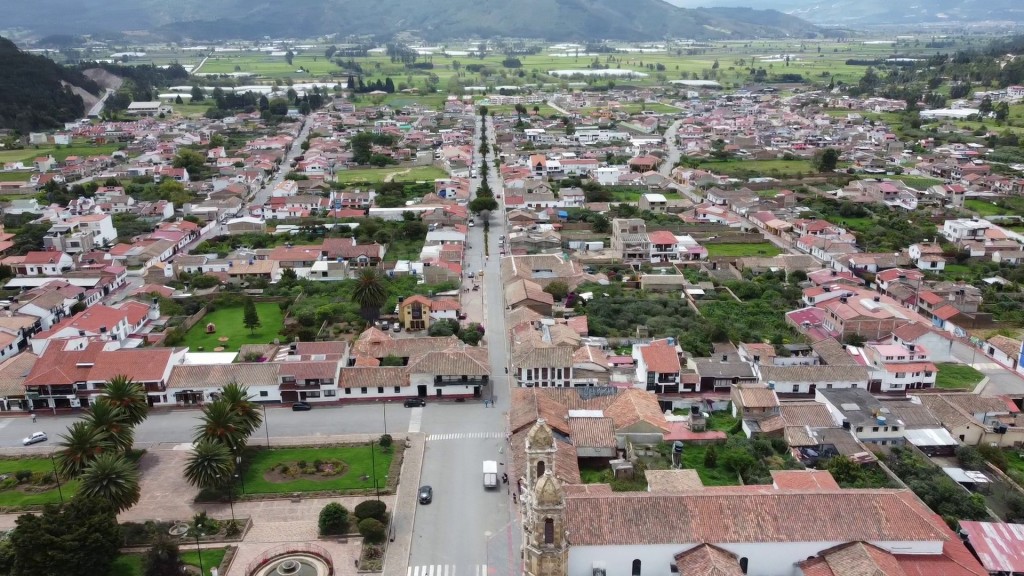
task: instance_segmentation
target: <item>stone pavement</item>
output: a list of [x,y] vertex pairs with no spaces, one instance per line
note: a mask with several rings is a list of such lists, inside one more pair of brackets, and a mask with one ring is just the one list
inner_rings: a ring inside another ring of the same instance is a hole
[[[354,575],[357,571],[355,565],[360,549],[360,539],[318,539],[317,522],[320,510],[329,502],[338,502],[351,511],[361,502],[374,496],[348,497],[303,498],[295,503],[287,498],[268,500],[235,501],[233,505],[235,518],[252,518],[253,525],[239,544],[234,561],[225,576],[243,576],[247,565],[266,551],[286,543],[316,543],[329,551],[334,562],[336,575]],[[146,520],[189,520],[196,512],[205,511],[212,517],[223,520],[231,518],[231,503],[193,503],[197,490],[188,484],[183,477],[183,468],[189,454],[189,445],[161,444],[150,446],[140,462],[142,472],[140,501],[131,509],[120,514],[119,521],[142,522]],[[425,439],[423,434],[412,434],[403,460],[398,495],[380,496],[393,514],[396,540],[388,546],[387,565],[395,568],[397,574],[405,574],[409,553]],[[376,439],[377,435],[346,435],[271,439],[274,446],[352,443]],[[0,529],[12,529],[18,514],[1,514]],[[402,443],[407,436],[403,434],[394,434],[395,440]],[[217,546],[204,544],[204,548]]]

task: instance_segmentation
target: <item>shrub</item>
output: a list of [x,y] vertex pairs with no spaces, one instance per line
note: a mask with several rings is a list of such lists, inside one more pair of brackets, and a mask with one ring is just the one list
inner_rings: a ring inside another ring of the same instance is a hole
[[307,462],[304,460],[299,460],[297,463],[297,467],[300,469],[305,469],[307,466]]
[[961,466],[968,470],[983,470],[985,467],[985,458],[978,449],[970,446],[959,446],[956,450],[956,456]]
[[383,448],[388,448],[393,444],[393,439],[391,435],[387,434],[383,434],[379,440],[379,445]]
[[15,472],[15,477],[18,483],[22,483],[26,482],[31,479],[33,474],[31,470],[20,470]]
[[289,466],[285,464],[281,464],[280,467],[280,472],[283,474],[287,474],[289,471]]
[[318,524],[320,535],[328,535],[343,534],[347,532],[348,528],[348,510],[339,503],[333,502],[326,505],[320,512],[319,517]]
[[323,463],[323,461],[319,459],[315,459],[313,463],[313,467],[314,467],[316,471],[319,471]]
[[225,529],[225,536],[230,538],[238,536],[241,532],[241,528],[238,522],[233,519],[226,524]]
[[383,542],[386,537],[386,530],[384,524],[373,518],[367,518],[359,521],[358,528],[360,533],[368,543],[374,544]]
[[705,468],[711,469],[716,467],[718,454],[716,445],[710,445],[706,450],[704,455],[703,464]]
[[1007,471],[1008,463],[1005,453],[1002,449],[988,445],[979,445],[977,449],[980,455],[1002,471]]
[[371,518],[375,519],[379,521],[384,521],[386,512],[386,503],[376,500],[367,500],[357,505],[354,510],[355,516],[360,520]]

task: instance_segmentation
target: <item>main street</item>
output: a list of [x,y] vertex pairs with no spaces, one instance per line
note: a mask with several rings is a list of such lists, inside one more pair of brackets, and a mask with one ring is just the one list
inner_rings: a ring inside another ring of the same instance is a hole
[[[422,431],[429,433],[420,482],[434,487],[434,503],[418,506],[408,572],[409,576],[463,576],[512,575],[517,573],[518,546],[513,527],[508,485],[500,485],[496,491],[483,488],[482,461],[498,460],[500,473],[506,471],[510,461],[505,438],[509,400],[508,361],[504,322],[503,291],[500,275],[499,236],[504,233],[504,213],[500,207],[491,217],[492,230],[486,234],[482,225],[470,229],[470,249],[466,251],[467,270],[483,270],[484,309],[483,314],[492,376],[493,408],[482,403],[426,406]],[[496,195],[502,195],[501,178],[493,164],[494,154],[488,154],[488,183]],[[480,121],[477,117],[473,153],[478,156]],[[488,118],[488,140],[494,145],[493,122]],[[471,181],[473,194],[482,182],[476,178]],[[483,250],[487,242],[489,257]]]

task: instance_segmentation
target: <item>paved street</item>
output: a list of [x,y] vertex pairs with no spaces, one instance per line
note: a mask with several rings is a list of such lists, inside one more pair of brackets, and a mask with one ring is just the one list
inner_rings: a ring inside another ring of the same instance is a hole
[[[501,208],[491,216],[491,229],[485,240],[482,225],[471,229],[467,262],[483,262],[484,322],[492,372],[492,388],[495,399],[495,407],[486,407],[482,404],[429,406],[424,412],[423,431],[428,433],[421,482],[434,487],[434,503],[418,508],[407,576],[476,576],[517,574],[516,554],[508,554],[508,544],[518,529],[512,530],[509,488],[504,484],[494,491],[483,488],[482,465],[483,460],[498,460],[502,471],[508,458],[505,436],[509,397],[508,378],[505,371],[508,361],[504,326],[503,289],[500,277],[498,236],[504,233],[504,214]],[[493,164],[493,155],[489,155],[489,185],[496,195],[502,195],[501,181]],[[488,134],[493,145],[493,125],[488,118]],[[476,138],[473,150],[479,150],[479,118]],[[490,257],[484,258],[484,241],[488,243]],[[473,192],[480,184],[479,179],[473,179]]]

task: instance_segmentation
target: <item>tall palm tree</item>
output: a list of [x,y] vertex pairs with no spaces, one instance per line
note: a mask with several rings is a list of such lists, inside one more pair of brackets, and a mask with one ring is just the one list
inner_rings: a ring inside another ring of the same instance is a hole
[[82,472],[79,493],[80,497],[101,499],[108,502],[120,512],[131,508],[140,499],[139,473],[134,463],[120,454],[109,452],[98,455]]
[[111,443],[107,440],[105,432],[92,426],[84,421],[76,421],[68,429],[67,433],[60,436],[61,440],[58,445],[62,447],[57,453],[57,462],[60,475],[65,478],[77,477],[97,456],[112,449]]
[[130,425],[137,426],[146,418],[149,406],[145,390],[141,384],[135,382],[126,375],[117,375],[110,379],[106,384],[102,398],[107,402],[123,410]]
[[204,439],[209,439],[222,443],[232,452],[237,452],[244,447],[246,438],[245,425],[229,403],[220,399],[203,406],[202,411],[201,423],[196,427],[195,442],[197,443]]
[[362,270],[357,278],[357,282],[352,294],[352,299],[360,308],[360,314],[367,322],[372,324],[380,315],[380,310],[388,300],[388,290],[383,278],[375,268],[367,267]]
[[105,433],[107,439],[117,451],[124,452],[130,450],[134,442],[134,431],[124,410],[108,402],[102,396],[92,406],[87,413],[85,421],[94,428]]
[[220,399],[228,403],[239,418],[244,428],[245,434],[247,438],[253,434],[259,428],[262,423],[262,416],[258,406],[252,399],[247,387],[240,385],[236,382],[231,382],[222,387]]
[[195,444],[193,451],[185,465],[184,476],[189,483],[199,488],[209,488],[221,485],[232,473],[234,468],[231,453],[226,445],[215,440],[204,438]]

